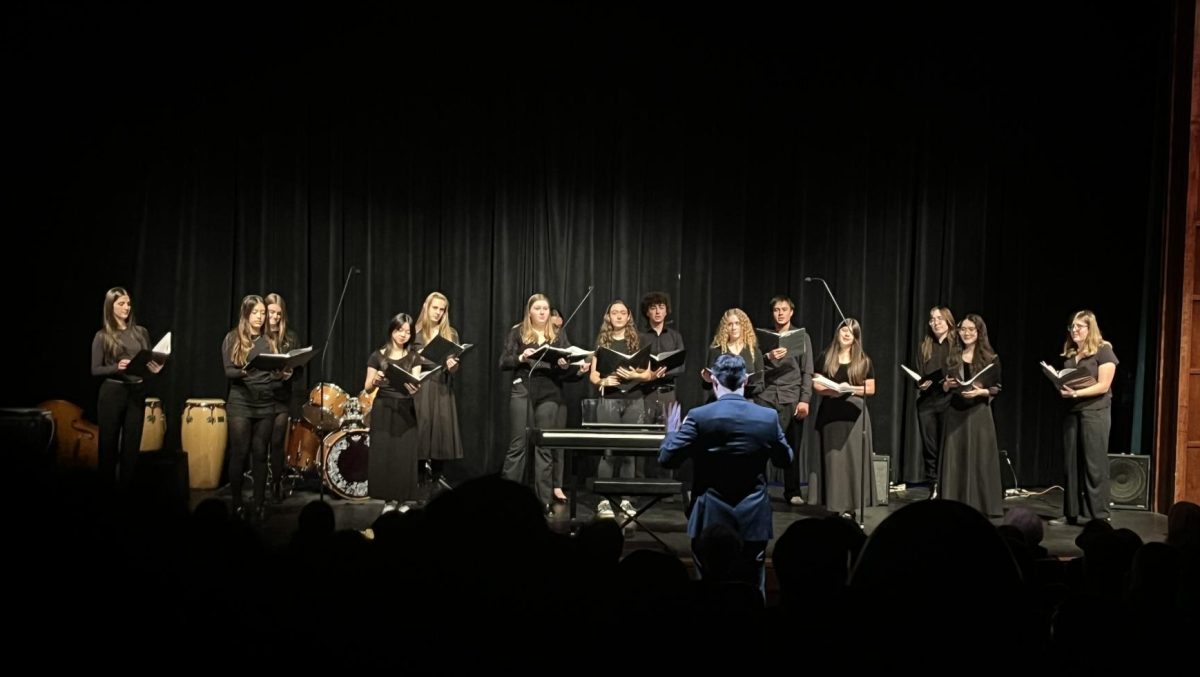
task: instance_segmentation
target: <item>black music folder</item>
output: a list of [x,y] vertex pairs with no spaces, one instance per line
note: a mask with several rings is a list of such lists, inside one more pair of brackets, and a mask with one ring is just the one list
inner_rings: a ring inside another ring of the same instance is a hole
[[429,343],[421,349],[420,354],[427,360],[435,364],[444,365],[447,359],[454,357],[459,359],[474,347],[471,343],[458,344],[438,334]]
[[315,354],[313,346],[303,347],[283,354],[275,353],[267,353],[259,354],[247,364],[247,368],[257,369],[267,371],[273,371],[299,367],[308,363]]
[[167,332],[154,347],[148,350],[143,349],[131,358],[126,368],[127,373],[145,377],[151,374],[146,364],[152,361],[164,366],[171,353],[171,333]]

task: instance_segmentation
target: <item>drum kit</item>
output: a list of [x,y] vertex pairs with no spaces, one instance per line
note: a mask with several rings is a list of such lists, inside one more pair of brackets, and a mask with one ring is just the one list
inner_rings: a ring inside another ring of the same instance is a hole
[[368,495],[368,459],[370,443],[369,426],[374,394],[365,392],[353,397],[334,383],[319,383],[310,392],[308,400],[303,406],[303,417],[291,422],[285,446],[285,462],[290,469],[299,473],[318,473],[333,492],[346,499],[366,499]]

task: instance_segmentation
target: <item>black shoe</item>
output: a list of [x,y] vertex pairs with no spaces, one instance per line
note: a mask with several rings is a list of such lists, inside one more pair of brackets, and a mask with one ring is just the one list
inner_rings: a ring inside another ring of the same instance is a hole
[[244,521],[247,519],[247,512],[245,506],[242,504],[234,504],[232,510],[232,514],[233,518],[237,520]]
[[272,498],[274,503],[279,504],[283,502],[284,498],[283,494],[282,481],[275,481],[272,485]]

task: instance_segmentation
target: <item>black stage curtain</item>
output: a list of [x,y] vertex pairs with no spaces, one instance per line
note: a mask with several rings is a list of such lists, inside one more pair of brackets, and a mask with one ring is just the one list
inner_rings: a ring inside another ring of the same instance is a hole
[[950,2],[920,7],[749,9],[735,16],[699,15],[697,9],[557,3],[471,14],[365,5],[306,11],[288,7],[79,7],[37,2],[19,8],[7,51],[20,114],[10,125],[9,242],[29,276],[15,287],[13,337],[26,345],[14,355],[20,387],[5,389],[4,403],[25,405],[56,396],[94,407],[97,383],[88,375],[88,349],[108,286],[130,287],[137,316],[154,337],[174,332],[175,356],[151,390],[166,401],[173,443],[184,399],[226,395],[218,348],[244,294],[282,293],[301,339],[321,347],[348,268],[358,266],[333,336],[327,373],[311,368],[309,383],[329,380],[357,393],[369,351],[381,345],[393,313],[415,314],[428,291],[448,294],[452,322],[477,349],[463,363],[458,391],[469,475],[496,471],[505,445],[508,379],[495,366],[501,343],[531,292],[546,292],[566,314],[594,284],[596,288],[567,331],[579,345],[592,345],[607,301],[666,290],[692,355],[680,395],[688,406],[700,403],[699,361],[724,309],[740,305],[760,326],[769,322],[768,299],[787,292],[820,351],[832,336],[836,316],[822,289],[802,278],[825,276],[846,313],[861,320],[880,386],[871,403],[878,452],[893,455],[894,479],[916,479],[920,463],[913,390],[897,365],[912,360],[932,304],[983,315],[1004,365],[1004,389],[994,406],[999,435],[1025,484],[1049,484],[1061,478],[1057,396],[1037,369],[1038,360],[1057,361],[1071,311],[1092,308],[1119,355],[1111,451],[1148,451],[1154,379],[1163,136],[1171,12],[1167,3],[1068,3],[969,7]]

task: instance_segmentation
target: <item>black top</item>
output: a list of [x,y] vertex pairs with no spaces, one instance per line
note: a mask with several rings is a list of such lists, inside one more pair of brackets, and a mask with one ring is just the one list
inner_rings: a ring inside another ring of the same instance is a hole
[[143,326],[135,325],[117,333],[118,350],[115,356],[105,349],[105,330],[98,331],[93,340],[91,351],[91,372],[93,376],[103,376],[110,380],[125,383],[140,383],[143,379],[139,376],[119,371],[117,365],[123,359],[132,359],[139,351],[150,348],[148,331]]
[[[862,400],[858,395],[829,393],[823,395],[815,426],[820,427],[828,423],[839,421],[853,422],[859,418],[862,406],[850,401],[852,397]],[[837,371],[827,378],[838,383],[849,383],[848,364],[839,364]],[[875,379],[873,364],[869,364],[866,376],[866,380]],[[938,386],[939,392],[942,387]]]
[[[276,373],[255,368],[246,369],[243,374],[243,365],[234,364],[231,354],[232,348],[238,339],[236,328],[227,333],[221,348],[225,374],[229,382],[230,398],[241,398],[241,401],[250,403],[274,400],[273,392],[277,378]],[[253,338],[252,347],[246,359],[246,365],[260,354],[273,352],[265,336],[260,335]]]
[[[568,371],[577,371],[573,366],[565,370],[559,367],[557,358],[552,359],[548,357],[541,360],[535,373],[530,374],[533,363],[519,361],[520,356],[526,349],[539,347],[541,344],[534,342],[525,343],[521,336],[521,324],[512,326],[506,339],[499,363],[501,371],[514,371],[514,383],[518,380],[525,383],[533,404],[550,401],[562,404],[561,380],[566,376]],[[564,348],[569,347],[564,334],[560,332],[549,344],[555,347]]]
[[[989,403],[990,397],[981,396],[972,398],[966,398],[959,396],[961,392],[978,387],[986,389],[991,397],[998,395],[1001,389],[1001,365],[998,355],[991,362],[992,366],[971,385],[957,389],[952,392],[952,398],[951,407],[961,412],[979,406],[985,406]],[[986,365],[980,364],[977,368],[974,363],[963,362],[959,368],[951,371],[951,375],[960,380],[966,380],[970,378]]]
[[[747,370],[751,374],[744,391],[744,398],[753,399],[763,388],[763,355],[761,350],[755,349],[753,359],[751,359],[749,346],[745,344],[739,354],[745,362]],[[716,359],[723,353],[720,348],[709,346],[705,366],[710,370]],[[706,390],[713,390],[713,384],[703,380],[702,387]],[[716,397],[710,392],[708,399],[711,403]]]
[[[686,349],[680,332],[675,329],[664,325],[663,331],[659,333],[651,329],[644,332],[640,332],[639,337],[643,346],[650,345],[650,353],[654,355],[669,351]],[[677,377],[686,371],[686,363],[667,371],[665,375],[661,378],[647,383],[642,386],[642,390],[651,390],[658,387],[673,385]]]
[[[372,351],[367,360],[367,366],[385,374],[384,378],[379,387],[378,396],[400,399],[412,397],[407,388],[397,390],[386,377],[386,371],[389,363],[393,361],[399,366],[411,372],[413,367],[420,358],[410,343],[409,351],[402,357],[397,360],[390,360],[379,350]],[[423,368],[431,369],[435,368],[426,362]]]
[[[764,402],[794,407],[797,402],[810,403],[812,395],[813,358],[811,342],[806,333],[804,337],[803,355],[790,353],[777,362],[764,353],[764,387],[757,400]],[[792,329],[790,324],[784,331]]]
[[[954,344],[948,334],[945,339],[940,342],[934,341],[929,360],[922,360],[918,350],[917,360],[920,373],[924,375],[937,370],[944,370],[949,373],[948,366],[950,357]],[[935,383],[918,395],[919,399],[929,397],[952,397],[952,394],[944,391],[939,383]]]
[[[1099,382],[1099,365],[1108,363],[1120,364],[1110,343],[1105,342],[1099,348],[1096,354],[1080,359],[1075,357],[1066,359],[1064,363],[1064,368],[1080,368]],[[1068,399],[1070,411],[1077,411],[1103,409],[1111,406],[1112,395],[1111,388],[1104,394],[1088,397]]]

